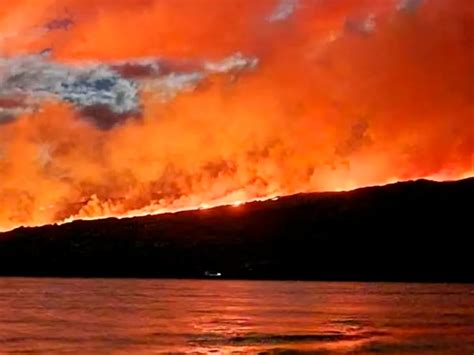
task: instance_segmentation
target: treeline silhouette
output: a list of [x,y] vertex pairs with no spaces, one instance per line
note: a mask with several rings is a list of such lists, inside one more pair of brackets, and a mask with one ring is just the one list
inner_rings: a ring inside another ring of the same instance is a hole
[[94,221],[79,221],[64,225],[20,229],[0,235],[0,275],[7,276],[121,277],[199,278],[219,273],[225,278],[266,279],[469,282],[474,282],[472,260],[474,177],[460,181],[442,183],[423,180],[366,188],[348,192],[303,194],[280,198],[276,201],[257,202],[237,207],[227,207],[127,219],[110,219]]

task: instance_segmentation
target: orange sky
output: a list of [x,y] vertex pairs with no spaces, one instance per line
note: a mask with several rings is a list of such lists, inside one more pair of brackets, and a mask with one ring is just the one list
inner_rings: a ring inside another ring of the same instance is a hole
[[[417,178],[455,179],[474,175],[474,7],[471,0],[265,0],[259,1],[237,0],[0,0],[0,215],[0,229],[10,229],[20,225],[36,225],[77,218],[129,215],[263,198],[303,191],[336,190]],[[96,105],[96,97],[79,90],[98,84],[91,76],[101,77],[96,96],[104,95],[105,104]],[[126,105],[116,93],[119,87],[131,94]]]

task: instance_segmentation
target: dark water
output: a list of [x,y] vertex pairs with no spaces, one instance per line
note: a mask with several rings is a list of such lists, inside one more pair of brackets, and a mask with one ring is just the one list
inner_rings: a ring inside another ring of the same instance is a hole
[[472,354],[474,350],[474,285],[353,283],[287,282],[167,280],[45,279],[0,279],[0,353],[37,353],[110,354],[187,352],[192,353],[284,353],[290,350],[308,351],[312,353],[335,353],[462,354]]

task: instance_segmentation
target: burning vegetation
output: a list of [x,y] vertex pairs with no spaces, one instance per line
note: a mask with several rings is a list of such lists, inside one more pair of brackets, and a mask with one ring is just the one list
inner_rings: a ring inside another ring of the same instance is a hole
[[131,216],[227,204],[238,206],[248,200],[265,199],[300,192],[338,190],[418,178],[457,179],[474,175],[474,8],[470,0],[266,0],[259,1],[165,0],[19,0],[12,2],[1,1],[0,14],[0,229],[110,216]]

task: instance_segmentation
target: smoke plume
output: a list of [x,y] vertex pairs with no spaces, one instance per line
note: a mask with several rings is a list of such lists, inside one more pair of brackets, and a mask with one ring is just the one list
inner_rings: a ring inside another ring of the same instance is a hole
[[454,179],[474,175],[474,7],[471,0],[228,0],[115,0],[19,0],[1,1],[0,14],[0,230],[76,219],[136,215],[238,202],[300,192],[338,190],[415,178]]

